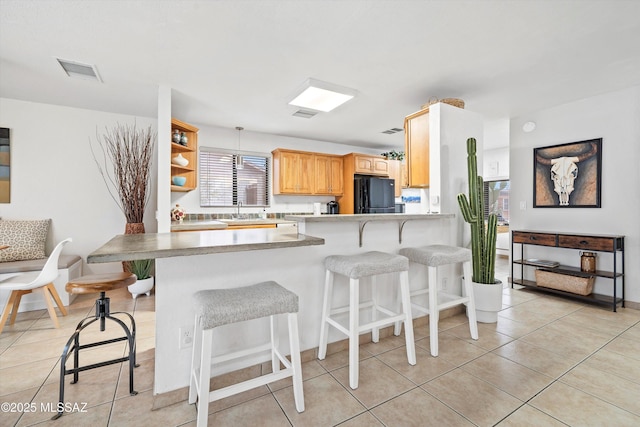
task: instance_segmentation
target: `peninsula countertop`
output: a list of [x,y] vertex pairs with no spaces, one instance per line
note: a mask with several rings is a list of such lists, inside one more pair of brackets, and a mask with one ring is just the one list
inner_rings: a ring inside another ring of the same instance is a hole
[[383,221],[396,220],[400,221],[415,220],[424,220],[435,219],[454,218],[455,214],[449,213],[417,214],[395,213],[379,213],[375,214],[337,214],[333,215],[329,214],[315,215],[286,215],[285,219],[290,221],[307,222],[351,222],[374,221]]
[[319,245],[324,245],[324,239],[296,233],[287,233],[274,229],[242,229],[236,230],[197,231],[186,233],[154,233],[118,235],[87,256],[87,263],[100,263],[137,260],[220,253]]

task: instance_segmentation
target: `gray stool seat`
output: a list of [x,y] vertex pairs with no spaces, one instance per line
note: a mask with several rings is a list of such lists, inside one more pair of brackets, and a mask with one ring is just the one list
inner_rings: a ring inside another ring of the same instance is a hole
[[470,249],[445,245],[431,245],[427,246],[414,248],[404,248],[399,251],[400,254],[406,257],[411,261],[425,265],[435,267],[449,264],[460,263],[472,260],[472,254]]
[[[215,401],[265,385],[291,377],[296,410],[301,413],[305,410],[304,401],[297,316],[299,308],[299,300],[297,295],[272,280],[244,287],[225,289],[212,289],[199,291],[193,294],[193,304],[195,315],[194,342],[193,346],[188,399],[189,404],[197,403],[197,427],[208,426],[208,403]],[[216,327],[269,317],[270,342],[212,357],[213,333]],[[271,356],[271,372],[220,388],[213,388],[211,378],[212,366],[238,359],[242,359],[255,355],[263,354],[269,350]],[[285,314],[288,319],[288,328],[290,360],[279,349],[278,317]]]
[[209,329],[228,324],[280,314],[298,312],[298,295],[284,288],[274,281],[268,281],[249,286],[238,288],[205,290],[196,292],[193,296],[196,315],[200,316],[203,329]]
[[325,269],[353,279],[388,273],[393,273],[407,271],[409,267],[409,261],[406,257],[377,251],[372,251],[354,255],[333,255],[325,258]]

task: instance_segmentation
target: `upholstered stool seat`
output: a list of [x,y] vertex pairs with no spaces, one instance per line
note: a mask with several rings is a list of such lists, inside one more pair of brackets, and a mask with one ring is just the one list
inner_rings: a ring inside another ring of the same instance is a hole
[[[134,383],[133,370],[136,366],[136,347],[135,340],[136,328],[133,316],[125,312],[110,312],[110,299],[105,296],[105,292],[131,285],[136,282],[136,276],[128,272],[114,273],[87,275],[76,278],[66,284],[65,290],[71,294],[80,294],[101,293],[95,304],[95,315],[86,318],[79,322],[74,333],[69,339],[63,350],[60,365],[60,371],[59,408],[64,408],[64,379],[66,375],[73,374],[73,380],[71,384],[77,383],[79,379],[79,372],[122,362],[129,361],[129,391],[132,396],[138,393],[134,389]],[[123,357],[89,365],[79,366],[79,351],[125,340],[128,344],[128,355]],[[99,320],[100,322],[100,331],[105,331],[106,320],[113,321],[123,329],[126,336],[80,345],[80,334],[85,328]],[[121,320],[112,314],[121,314],[127,316],[131,325],[131,329]],[[67,369],[65,363],[72,352],[73,354],[73,369]],[[52,419],[58,418],[64,413],[60,410]]]
[[[292,377],[295,404],[298,412],[304,412],[304,403],[297,319],[298,305],[298,296],[275,282],[269,281],[250,286],[227,289],[210,289],[196,292],[193,297],[193,304],[195,311],[195,327],[189,391],[189,404],[197,402],[197,426],[207,426],[208,403],[217,400],[285,378]],[[213,331],[215,327],[261,318],[270,316],[271,340],[268,344],[221,355],[212,358]],[[272,357],[272,373],[231,385],[214,391],[210,391],[211,365],[262,352],[270,349]],[[291,361],[285,358],[278,349],[278,334],[276,321],[279,314],[288,314],[290,354]],[[280,363],[286,367],[281,370]]]
[[[438,333],[439,311],[462,304],[467,304],[470,331],[472,339],[478,339],[478,332],[476,320],[475,303],[471,278],[471,261],[472,257],[470,249],[445,245],[431,245],[422,247],[401,249],[399,253],[407,258],[412,262],[428,266],[428,287],[410,292],[412,297],[419,295],[428,294],[428,307],[413,303],[411,307],[429,315],[430,335],[430,351],[432,356],[438,356]],[[437,267],[457,263],[463,263],[464,287],[464,296],[457,295],[438,290],[437,273]],[[400,327],[398,322],[395,329]]]
[[[328,337],[328,325],[332,326],[349,337],[349,380],[351,389],[357,389],[359,380],[359,334],[371,330],[373,343],[379,341],[379,327],[404,322],[408,363],[412,365],[416,363],[408,277],[409,263],[407,257],[376,251],[372,251],[354,255],[334,255],[326,257],[324,262],[326,271],[318,358],[322,360],[326,357]],[[400,279],[400,295],[402,310],[394,310],[378,305],[376,293],[376,276],[391,273],[399,273]],[[349,305],[345,307],[332,308],[334,275],[338,274],[348,277],[350,290]],[[359,296],[360,278],[371,278],[372,292],[372,301],[360,302]],[[360,309],[371,308],[371,321],[365,324],[360,324]],[[348,327],[344,326],[336,320],[337,315],[349,312]],[[387,316],[378,320],[379,312]],[[397,328],[396,335],[401,334]]]

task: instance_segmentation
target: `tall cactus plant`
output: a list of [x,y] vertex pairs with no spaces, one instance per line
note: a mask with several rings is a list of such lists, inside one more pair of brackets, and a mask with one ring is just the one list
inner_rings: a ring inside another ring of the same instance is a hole
[[473,276],[472,280],[477,283],[490,284],[495,284],[495,268],[497,225],[497,216],[494,212],[489,214],[487,227],[485,231],[484,215],[483,178],[477,175],[476,138],[467,138],[467,160],[469,191],[469,198],[464,194],[458,194],[457,198],[464,220],[471,225],[471,240]]

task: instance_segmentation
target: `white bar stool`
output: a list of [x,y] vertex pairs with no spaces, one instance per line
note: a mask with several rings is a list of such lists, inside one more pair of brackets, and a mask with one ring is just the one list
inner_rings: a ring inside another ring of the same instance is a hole
[[[407,257],[374,251],[348,256],[335,255],[325,258],[326,277],[325,284],[318,358],[322,361],[326,356],[328,333],[328,326],[331,325],[349,337],[349,379],[350,387],[355,390],[358,386],[359,374],[359,334],[372,329],[372,342],[378,342],[380,327],[404,321],[408,364],[416,365],[415,345],[414,341],[408,273],[409,263]],[[402,303],[402,309],[400,313],[378,305],[376,300],[375,275],[398,272],[400,276],[400,296]],[[350,301],[348,306],[336,308],[331,307],[332,302],[334,277],[336,273],[350,278]],[[371,277],[372,287],[372,300],[360,303],[359,298],[359,280],[364,277]],[[371,307],[372,315],[371,322],[360,325],[359,320],[360,309]],[[349,325],[345,327],[331,317],[344,312],[349,312]],[[382,319],[377,319],[378,312],[387,315]],[[397,328],[396,336],[401,332]]]
[[[431,245],[417,248],[404,248],[399,251],[401,255],[405,256],[412,262],[422,264],[428,267],[428,288],[412,291],[411,297],[428,293],[428,306],[423,306],[413,303],[412,307],[429,315],[430,337],[430,351],[432,356],[438,356],[438,333],[439,311],[461,304],[467,304],[469,323],[471,336],[474,340],[478,340],[478,332],[476,320],[475,302],[473,292],[471,263],[472,255],[470,249],[445,245]],[[465,296],[455,295],[438,290],[437,279],[437,267],[455,263],[463,263],[464,286]],[[400,329],[400,324],[396,323],[396,330]]]
[[[272,281],[244,287],[227,289],[216,289],[199,291],[194,294],[195,321],[194,344],[190,376],[189,403],[195,403],[197,398],[197,427],[207,426],[208,412],[208,403],[292,376],[295,405],[298,412],[304,412],[304,402],[297,319],[298,305],[298,296]],[[270,316],[271,339],[269,343],[243,350],[212,357],[213,329],[228,324]],[[270,349],[272,360],[272,373],[234,384],[214,391],[210,391],[211,365],[262,352]],[[277,314],[288,314],[288,327],[291,363],[278,350]],[[280,362],[284,365],[285,369],[280,369]]]

